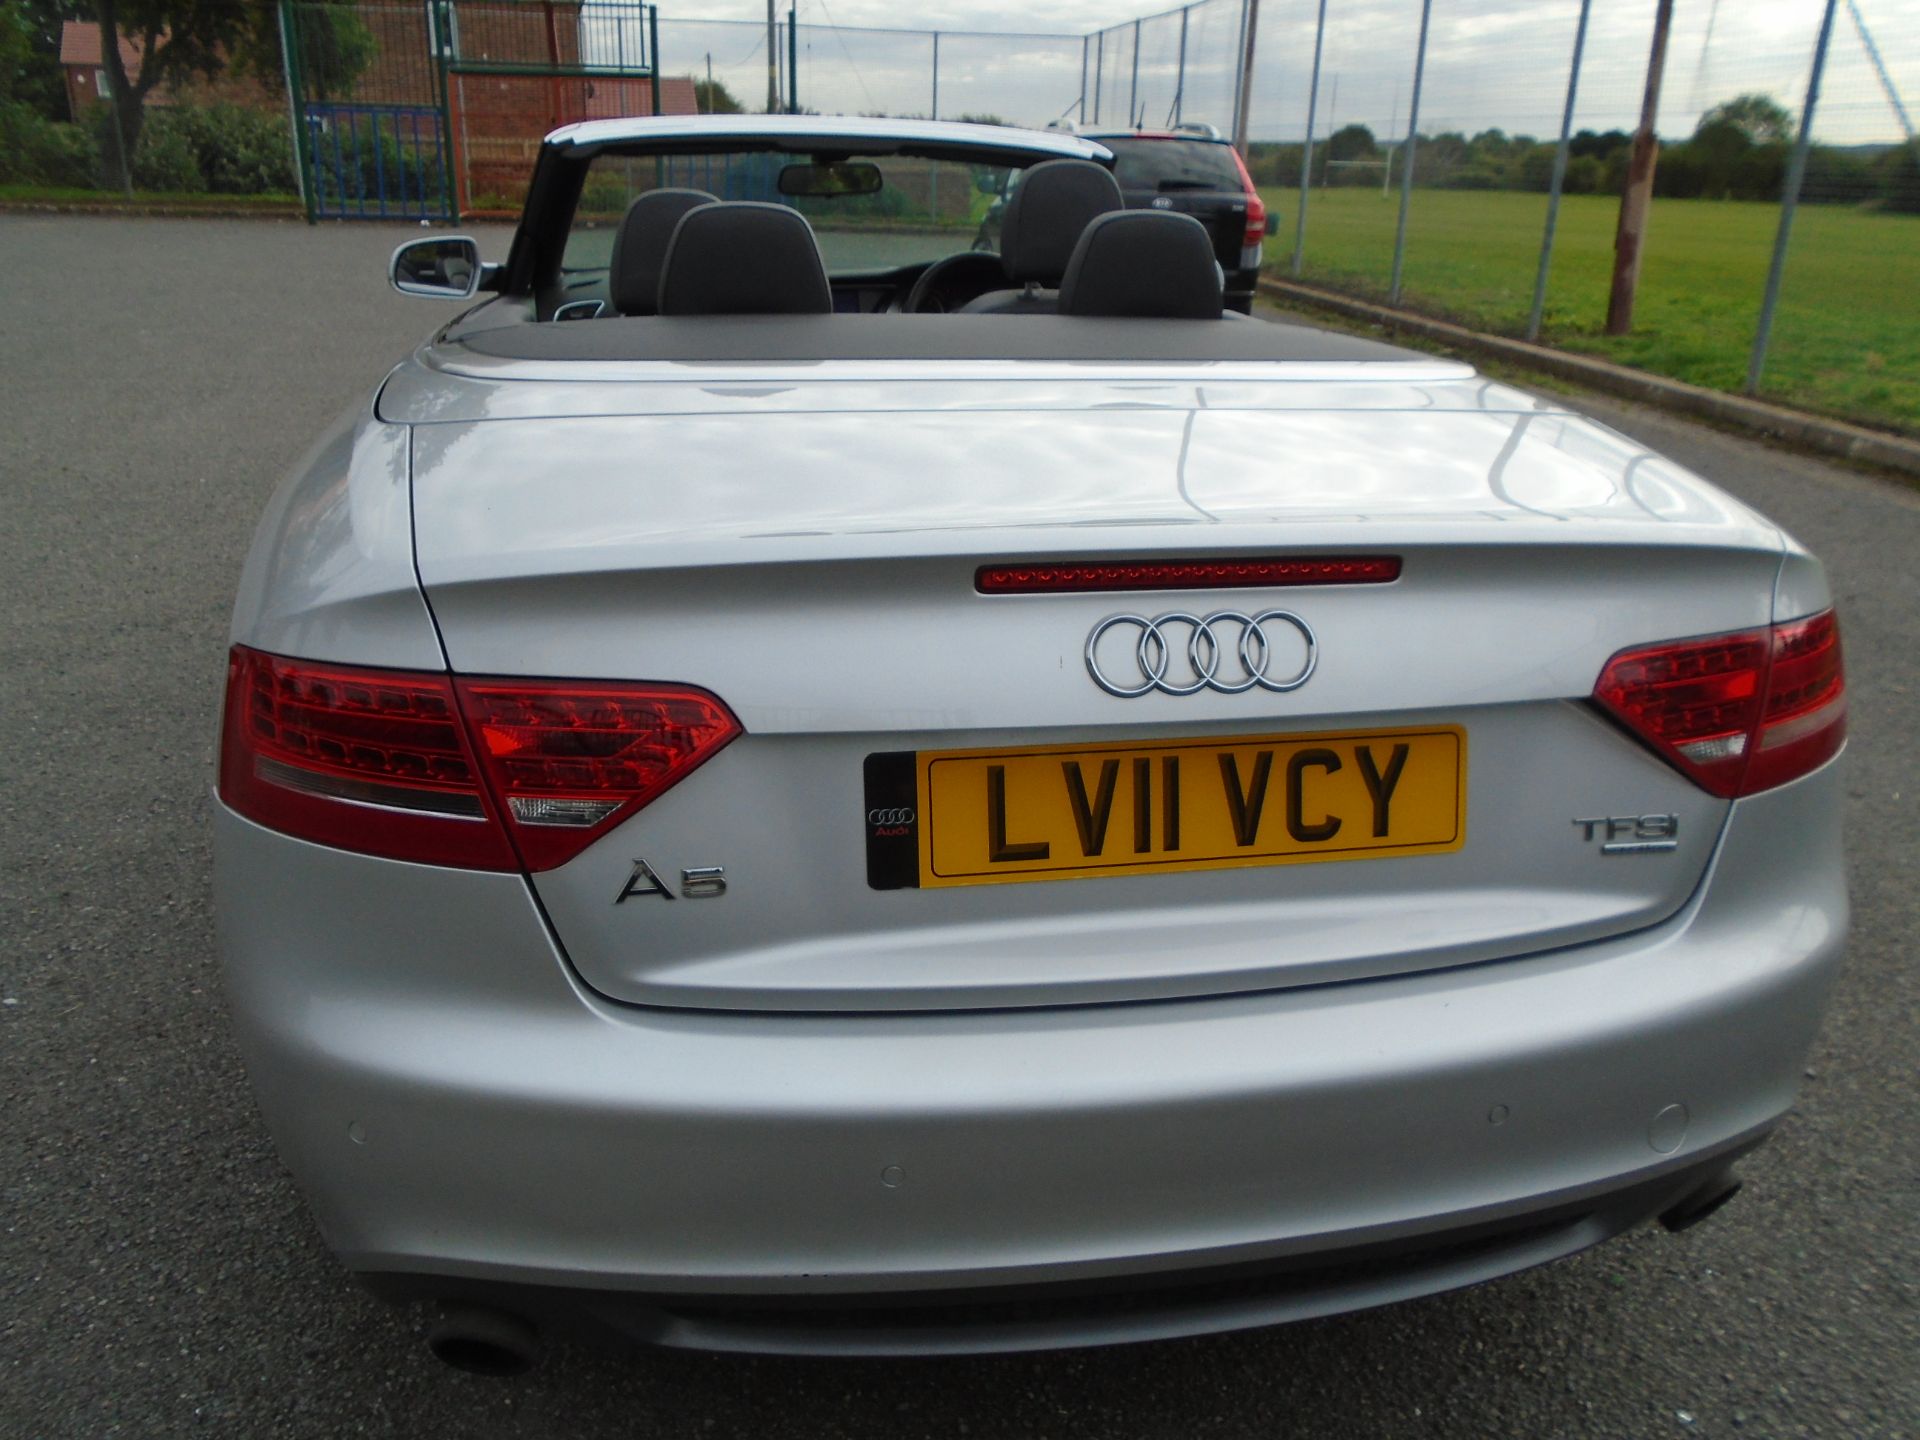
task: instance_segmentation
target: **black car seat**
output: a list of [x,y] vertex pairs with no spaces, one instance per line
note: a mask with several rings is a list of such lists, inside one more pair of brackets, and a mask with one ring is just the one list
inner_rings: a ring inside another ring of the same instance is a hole
[[811,226],[799,212],[786,206],[754,202],[720,202],[687,210],[675,227],[662,265],[657,306],[659,315],[830,314],[834,305],[825,267]]
[[718,202],[716,196],[693,189],[662,188],[643,193],[631,202],[616,233],[609,266],[608,291],[612,309],[623,315],[655,315],[660,277],[670,239],[680,219],[693,208]]
[[1192,216],[1152,210],[1133,210],[1099,215],[1085,227],[1070,257],[1059,291],[1058,312],[1063,315],[1190,319],[1219,319],[1223,310],[1223,276],[1207,229]]
[[962,307],[964,313],[1055,314],[1057,292],[1073,250],[1088,222],[1105,213],[1125,210],[1124,198],[1116,180],[1107,169],[1090,161],[1065,159],[1044,162],[1025,172],[1006,206],[1001,233],[1001,261],[1009,281],[1022,288],[988,292]]

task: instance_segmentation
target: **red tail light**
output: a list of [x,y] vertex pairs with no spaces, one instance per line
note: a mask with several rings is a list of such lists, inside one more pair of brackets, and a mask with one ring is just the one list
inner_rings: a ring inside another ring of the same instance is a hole
[[665,792],[741,733],[739,722],[715,696],[686,686],[457,679],[454,686],[475,740],[482,770],[526,867],[537,872],[559,866],[626,817]]
[[1621,651],[1607,663],[1593,693],[1598,703],[1708,792],[1729,798],[1769,789],[1806,774],[1838,752],[1845,738],[1846,712],[1844,671],[1838,623],[1830,610],[1809,618],[1758,630]]
[[1258,246],[1262,244],[1266,235],[1267,211],[1263,200],[1259,195],[1244,161],[1237,150],[1229,148],[1240,174],[1247,197],[1246,225],[1243,237],[1243,246]]
[[329,846],[416,862],[487,870],[550,869],[570,859],[628,815],[661,794],[741,732],[738,722],[715,697],[689,687],[479,680],[295,661],[236,646],[230,655],[219,789],[229,807],[264,826]]

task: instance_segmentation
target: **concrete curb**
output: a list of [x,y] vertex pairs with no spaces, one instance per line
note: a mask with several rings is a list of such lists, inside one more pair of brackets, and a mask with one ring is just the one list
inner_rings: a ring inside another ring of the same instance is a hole
[[117,201],[56,201],[0,200],[0,213],[73,215],[78,214],[116,215],[143,218],[227,218],[231,219],[306,220],[302,207],[277,205],[247,206],[210,204],[204,206],[162,202],[152,203]]
[[1482,332],[1299,283],[1262,278],[1258,290],[1272,300],[1316,308],[1542,372],[1635,401],[1699,417],[1810,449],[1873,464],[1920,477],[1920,441],[1662,377],[1607,361]]

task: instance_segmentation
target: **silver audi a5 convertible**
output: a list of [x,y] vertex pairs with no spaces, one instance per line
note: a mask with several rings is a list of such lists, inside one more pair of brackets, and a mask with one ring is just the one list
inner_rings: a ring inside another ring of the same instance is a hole
[[[1845,700],[1840,637],[1821,565],[1767,519],[1624,436],[1448,360],[1223,312],[1212,242],[1190,216],[1124,209],[1102,145],[1076,135],[933,122],[725,116],[579,123],[547,137],[509,254],[491,264],[461,236],[402,245],[392,283],[469,303],[317,444],[271,498],[238,587],[219,754],[216,901],[234,1019],[263,1114],[331,1249],[374,1291],[438,1306],[430,1339],[455,1364],[510,1371],[559,1323],[705,1349],[889,1354],[1079,1345],[1254,1326],[1429,1294],[1554,1260],[1653,1219],[1690,1225],[1732,1195],[1735,1166],[1788,1112],[1848,925],[1838,826]],[[1008,193],[998,253],[970,249],[982,209]]]

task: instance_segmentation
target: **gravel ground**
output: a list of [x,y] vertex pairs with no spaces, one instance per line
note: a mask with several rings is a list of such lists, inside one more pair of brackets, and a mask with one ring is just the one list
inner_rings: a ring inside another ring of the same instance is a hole
[[0,998],[1,1192],[0,1435],[159,1436],[208,1429],[252,1436],[1035,1435],[1864,1436],[1920,1431],[1915,1085],[1920,990],[1911,961],[1916,844],[1920,499],[1912,492],[1700,428],[1598,401],[1589,407],[1777,516],[1828,559],[1845,617],[1856,720],[1849,780],[1856,937],[1797,1115],[1745,1168],[1749,1189],[1721,1218],[1677,1238],[1645,1230],[1574,1260],[1465,1293],[1266,1332],[1114,1350],[975,1360],[806,1363],[563,1347],[526,1381],[483,1382],[442,1369],[419,1346],[414,1322],[352,1289],[321,1246],[255,1115],[229,1034],[211,946],[207,796],[227,612],[242,553],[269,487],[316,430],[447,312],[388,293],[381,271],[402,230],[271,223],[0,217],[0,385],[4,385],[0,782]]

